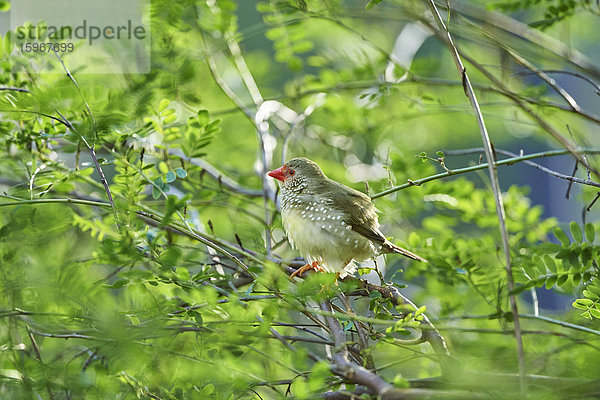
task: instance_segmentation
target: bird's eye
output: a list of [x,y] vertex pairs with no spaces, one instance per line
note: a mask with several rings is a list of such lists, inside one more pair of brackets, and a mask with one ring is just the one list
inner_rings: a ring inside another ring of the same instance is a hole
[[289,175],[291,176],[295,174],[295,171],[294,170],[290,170]]

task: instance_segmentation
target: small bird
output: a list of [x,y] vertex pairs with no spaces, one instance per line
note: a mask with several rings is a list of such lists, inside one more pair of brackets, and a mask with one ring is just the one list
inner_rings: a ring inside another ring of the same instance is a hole
[[293,158],[277,169],[268,172],[268,176],[278,179],[281,190],[281,213],[283,225],[291,245],[298,249],[308,263],[291,275],[300,275],[310,269],[337,272],[342,278],[353,270],[349,264],[354,260],[358,262],[365,261],[383,253],[398,253],[415,260],[426,262],[423,258],[390,242],[379,229],[378,216],[370,197],[360,192],[328,178],[316,163],[306,158]]

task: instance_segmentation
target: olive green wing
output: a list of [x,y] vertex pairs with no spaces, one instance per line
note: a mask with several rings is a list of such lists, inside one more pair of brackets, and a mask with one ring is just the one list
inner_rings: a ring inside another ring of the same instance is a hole
[[393,253],[398,253],[415,260],[426,262],[426,260],[419,256],[390,242],[382,233],[379,229],[378,216],[370,197],[360,192],[331,180],[331,186],[327,196],[333,209],[341,210],[345,216],[345,222],[350,226],[352,230],[370,240],[382,248],[382,252]]
[[356,232],[382,246],[386,239],[378,228],[378,218],[375,207],[368,196],[360,192],[331,180],[326,196],[331,207],[344,215],[344,221]]

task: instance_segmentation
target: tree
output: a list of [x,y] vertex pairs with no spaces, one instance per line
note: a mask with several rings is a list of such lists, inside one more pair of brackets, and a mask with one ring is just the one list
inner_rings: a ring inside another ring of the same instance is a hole
[[[25,52],[15,30],[4,35],[0,55],[1,226],[0,393],[7,398],[303,399],[404,398],[597,398],[599,349],[600,288],[595,215],[599,171],[594,137],[600,118],[596,113],[600,68],[590,55],[598,48],[594,26],[599,10],[595,2],[467,2],[401,1],[340,2],[334,1],[205,2],[155,0],[149,5],[152,39],[150,73],[88,74],[84,67],[72,69],[65,51],[53,46],[46,52]],[[361,266],[357,275],[337,282],[332,274],[316,273],[292,280],[288,276],[304,263],[287,242],[278,214],[277,189],[265,174],[283,160],[301,155],[317,160],[329,176],[370,194],[380,211],[383,232],[430,261],[416,264],[394,256]],[[584,212],[553,215],[531,199],[550,206],[566,193],[565,208]],[[542,165],[541,158],[568,162]],[[74,41],[75,56],[86,44]],[[561,189],[540,195],[551,184]]]

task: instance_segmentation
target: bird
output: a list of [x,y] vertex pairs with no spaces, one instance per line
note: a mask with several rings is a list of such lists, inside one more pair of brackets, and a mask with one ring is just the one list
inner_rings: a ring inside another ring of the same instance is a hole
[[353,272],[352,261],[361,262],[366,261],[384,253],[398,253],[416,261],[427,262],[424,258],[394,244],[388,240],[380,230],[376,209],[370,197],[361,192],[328,178],[317,164],[308,158],[298,157],[288,161],[280,167],[268,172],[267,175],[277,180],[281,190],[280,202],[282,223],[291,246],[297,249],[308,263],[294,272],[290,278],[312,269],[319,271],[336,272],[341,279]]

